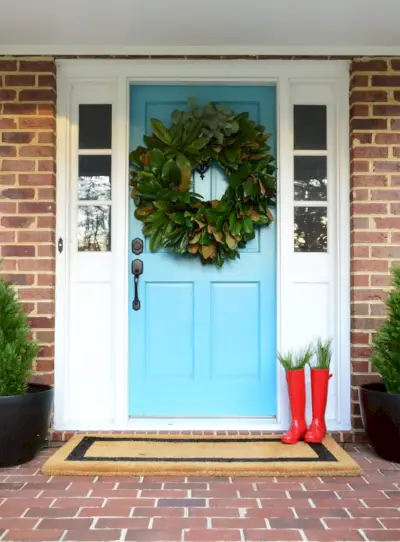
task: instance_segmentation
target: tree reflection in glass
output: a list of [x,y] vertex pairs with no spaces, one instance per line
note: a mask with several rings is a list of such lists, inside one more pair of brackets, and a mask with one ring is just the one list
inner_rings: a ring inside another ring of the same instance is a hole
[[86,156],[84,155],[79,157],[78,197],[79,200],[111,200],[111,156]]
[[78,211],[78,251],[111,251],[111,207],[106,205],[102,206],[79,206]]
[[326,156],[295,156],[294,161],[294,199],[297,201],[303,201],[307,200],[314,201],[326,201],[327,197],[327,160]]
[[295,252],[327,252],[327,207],[296,207],[294,210],[294,246]]

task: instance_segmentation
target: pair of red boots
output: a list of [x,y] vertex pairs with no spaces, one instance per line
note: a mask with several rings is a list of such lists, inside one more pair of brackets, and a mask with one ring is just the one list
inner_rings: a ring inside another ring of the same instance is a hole
[[315,369],[311,368],[312,406],[313,416],[311,426],[307,430],[305,415],[306,400],[305,383],[305,374],[304,369],[292,370],[287,370],[286,374],[292,419],[289,431],[282,436],[281,441],[286,444],[295,444],[302,440],[312,443],[321,443],[326,435],[325,413],[327,401],[328,387],[328,383],[331,376],[328,369]]

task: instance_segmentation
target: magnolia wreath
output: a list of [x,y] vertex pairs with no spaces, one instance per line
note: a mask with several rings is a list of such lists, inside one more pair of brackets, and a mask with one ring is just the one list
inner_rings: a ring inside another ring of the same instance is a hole
[[[241,256],[239,249],[245,247],[247,242],[255,237],[255,228],[259,226],[269,226],[274,219],[270,210],[275,204],[276,186],[274,158],[267,143],[270,134],[265,133],[265,128],[251,120],[248,113],[235,114],[223,105],[210,103],[203,107],[192,104],[188,111],[174,110],[171,116],[171,127],[167,128],[160,120],[151,119],[152,136],[144,136],[144,146],[139,146],[130,155],[130,175],[131,195],[136,206],[135,217],[143,222],[143,234],[148,237],[151,252],[163,248],[179,254],[188,254],[199,258],[203,264],[212,263],[222,267],[227,258],[233,260]],[[192,177],[196,170],[203,179],[206,170],[215,162],[222,168],[227,181],[227,188],[220,200],[206,201],[192,190]]]

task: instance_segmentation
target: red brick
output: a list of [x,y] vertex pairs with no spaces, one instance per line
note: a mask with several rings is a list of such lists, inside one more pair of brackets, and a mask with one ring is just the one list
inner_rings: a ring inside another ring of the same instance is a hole
[[[19,129],[55,129],[55,118],[45,118],[29,117],[24,118],[20,118],[18,121],[18,125]],[[31,114],[36,114],[36,106],[29,104],[22,104],[23,107],[34,107],[35,111]]]
[[400,217],[390,217],[386,218],[374,218],[374,221],[377,229],[400,229]]
[[270,529],[267,530],[263,529],[254,530],[250,529],[245,529],[244,533],[246,542],[263,542],[274,541],[272,542],[281,541],[287,542],[296,541],[304,540],[303,539],[299,531],[292,529],[288,530]]
[[22,186],[55,186],[56,183],[54,174],[40,173],[35,173],[31,174],[19,174],[19,184]]
[[55,102],[55,91],[52,89],[30,89],[28,90],[21,90],[19,93],[19,99],[22,103],[24,101],[33,102],[48,102],[46,101]]
[[9,118],[0,118],[0,129],[13,129],[17,128],[15,119]]
[[353,203],[351,207],[352,214],[363,215],[370,215],[383,214],[387,214],[387,208],[386,204],[372,203]]
[[57,529],[78,530],[89,529],[92,523],[92,518],[43,518],[40,522],[37,528],[40,529]]
[[127,517],[131,514],[132,507],[113,503],[107,502],[105,507],[97,508],[93,507],[87,508],[82,508],[79,513],[79,517]]
[[50,290],[46,288],[29,288],[27,289],[21,289],[19,292],[19,297],[24,300],[41,300],[51,298],[53,293],[52,290]]
[[388,149],[385,147],[364,147],[358,146],[353,149],[353,158],[388,158]]
[[38,171],[48,171],[56,173],[55,172],[56,168],[55,164],[55,160],[39,160],[38,165]]
[[24,228],[28,227],[35,222],[35,217],[12,216],[1,217],[1,224],[3,227],[10,228]]
[[[354,103],[351,107],[351,116],[352,118],[357,117],[368,117],[369,115],[369,105],[355,104]],[[370,134],[358,134],[361,138],[367,136],[367,141],[364,141],[364,143],[371,143],[372,141],[372,135]]]
[[[376,72],[387,71],[387,61],[382,59],[383,60],[377,59],[373,59],[371,60],[366,60],[354,61],[352,65],[352,73],[361,71],[368,72]],[[392,64],[393,69],[398,69],[393,67],[393,59]]]
[[15,184],[15,175],[13,174],[2,174],[0,171],[0,186],[11,186]]
[[35,193],[34,189],[26,188],[10,188],[2,190],[1,195],[2,197],[14,200],[27,199],[33,199],[35,195]]
[[373,108],[373,115],[378,116],[400,116],[400,105],[374,105]]
[[19,68],[21,72],[28,72],[35,73],[39,72],[44,73],[55,73],[55,66],[53,60],[19,60]]
[[[221,529],[203,530],[191,529],[186,531],[184,537],[185,542],[188,541],[194,541],[198,542],[205,541],[215,542],[224,541],[234,542],[242,540],[241,533],[239,529],[235,529],[219,530]],[[126,541],[132,540],[170,540],[168,539],[164,539],[164,535],[157,538],[140,538],[134,539],[126,537]],[[179,539],[177,538],[175,539],[171,539],[175,542]]]
[[38,142],[41,143],[48,143],[55,144],[56,140],[56,137],[54,133],[49,131],[50,132],[43,132],[39,133],[38,138]]
[[331,542],[346,541],[356,542],[365,540],[361,534],[357,532],[353,531],[350,533],[345,530],[341,531],[337,530],[311,530],[305,529],[304,533],[307,538],[306,539],[310,542],[322,542],[327,541]]
[[365,245],[361,245],[363,246],[353,246],[351,249],[351,253],[353,258],[368,258],[370,254],[370,247]]
[[362,161],[358,160],[356,161],[352,161],[351,164],[351,172],[369,172],[370,168],[370,163],[367,161]]
[[352,332],[351,335],[351,340],[352,344],[368,344],[369,342],[369,334],[360,332]]
[[55,213],[55,203],[45,202],[21,202],[18,204],[19,212],[22,214],[29,214],[31,213],[40,214]]
[[87,542],[91,541],[96,542],[103,542],[108,541],[117,542],[121,539],[122,533],[122,529],[103,529],[97,529],[90,531],[82,531],[68,530],[63,540],[71,542]]
[[51,116],[55,117],[56,115],[56,108],[55,103],[56,102],[52,103],[48,102],[50,103],[39,103],[38,106],[38,114],[40,115],[47,116]]
[[29,143],[33,140],[35,136],[35,132],[3,132],[2,137],[2,141],[6,143],[12,143],[16,144],[25,143]]
[[3,245],[1,248],[1,253],[3,257],[35,257],[35,247],[31,245],[30,246],[18,245]]
[[393,542],[399,540],[400,533],[399,530],[367,530],[363,532],[367,538],[367,540],[375,542],[386,541]]
[[5,78],[5,85],[13,87],[13,86],[17,87],[28,86],[35,86],[36,82],[35,77],[35,75],[6,75]]
[[2,170],[5,171],[33,171],[35,168],[35,162],[32,160],[10,160],[4,159],[2,162]]
[[376,519],[372,518],[359,518],[351,519],[327,518],[323,520],[329,529],[343,529],[347,530],[370,529],[376,529],[380,528],[380,525]]
[[[46,508],[48,509],[32,507],[25,512],[24,517],[39,518],[72,518],[77,515],[80,507],[62,508]],[[2,513],[2,509],[0,507],[0,513]]]
[[[357,260],[353,261],[352,266],[352,272],[362,272],[364,271],[368,272],[376,272],[374,271],[381,272],[388,270],[388,263],[385,261],[368,259],[370,260]],[[374,219],[377,220],[388,220],[386,219]]]
[[56,529],[46,530],[42,529],[38,530],[16,530],[13,526],[12,529],[8,531],[2,540],[7,541],[16,541],[20,542],[29,541],[50,542],[54,542],[59,541],[64,533],[64,530],[54,530]]
[[15,100],[16,98],[16,92],[15,90],[7,89],[0,89],[0,102],[10,102]]
[[385,87],[399,87],[400,85],[400,75],[373,75],[371,79],[372,85],[372,86]]
[[391,201],[396,200],[400,200],[400,190],[392,189],[386,189],[376,190],[372,189],[371,192],[371,199],[374,200]]
[[4,146],[0,145],[0,157],[15,157],[16,155],[16,148],[12,146]]
[[48,231],[43,231],[41,230],[37,231],[18,231],[18,242],[29,242],[38,243],[55,242],[55,237],[54,232]]
[[0,59],[0,72],[12,72],[17,70],[17,61],[15,60],[10,60]]
[[374,161],[373,164],[373,171],[380,172],[399,172],[400,170],[400,162],[388,161]]
[[352,242],[357,243],[386,243],[388,239],[387,233],[381,232],[368,232],[356,231],[352,233]]
[[55,74],[51,75],[39,75],[38,78],[38,86],[41,87],[51,87],[55,89],[56,85],[56,81]]
[[4,115],[37,115],[37,105],[33,103],[5,103],[3,107],[3,111]]
[[400,134],[394,133],[379,133],[375,134],[375,143],[380,144],[385,144],[389,145],[396,144],[400,144]]
[[366,89],[368,90],[352,91],[350,98],[350,103],[352,104],[358,102],[387,102],[388,98],[387,92],[382,90],[374,90]]
[[370,118],[366,119],[356,118],[351,120],[350,126],[351,130],[383,130],[387,129],[387,120],[385,119]]
[[363,75],[353,74],[350,81],[350,88],[361,87],[367,87],[369,84],[369,76],[367,75]]
[[398,259],[400,259],[400,246],[377,247],[373,246],[371,250],[372,250],[371,257],[373,258]]
[[[19,148],[19,156],[38,157],[48,157],[54,155],[54,146],[36,145],[30,145],[28,146],[24,146]],[[384,157],[381,154],[380,157]]]

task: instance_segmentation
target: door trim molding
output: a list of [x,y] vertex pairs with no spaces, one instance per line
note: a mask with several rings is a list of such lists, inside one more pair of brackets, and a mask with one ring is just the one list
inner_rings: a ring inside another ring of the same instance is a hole
[[[56,236],[65,238],[65,247],[69,246],[68,229],[70,164],[71,160],[69,111],[71,91],[76,83],[89,85],[104,83],[113,85],[115,96],[113,103],[115,110],[113,132],[116,136],[113,146],[113,174],[120,187],[114,206],[118,204],[118,241],[115,250],[115,278],[114,301],[120,309],[113,327],[113,378],[109,381],[114,388],[115,403],[113,419],[102,423],[89,419],[67,419],[66,404],[71,390],[67,391],[64,380],[68,357],[68,250],[56,255],[56,291],[55,404],[55,428],[59,430],[123,430],[146,429],[150,430],[233,429],[281,430],[288,426],[289,418],[284,370],[280,367],[277,372],[277,418],[193,419],[128,419],[128,283],[130,279],[128,267],[128,167],[127,158],[129,147],[129,85],[134,84],[172,83],[177,84],[275,84],[277,88],[277,160],[281,166],[278,170],[278,200],[277,211],[281,217],[287,216],[288,208],[284,209],[280,187],[283,180],[292,173],[284,158],[291,154],[290,95],[290,84],[330,84],[335,92],[338,124],[337,129],[337,194],[335,204],[339,211],[336,232],[337,257],[335,263],[335,274],[341,278],[335,284],[334,300],[337,304],[336,331],[338,377],[340,381],[335,408],[335,419],[328,420],[329,430],[350,430],[350,256],[349,243],[350,233],[348,124],[349,120],[348,92],[349,84],[349,61],[327,61],[219,60],[203,61],[173,60],[157,61],[147,60],[77,59],[79,60],[57,60],[57,217]],[[277,348],[283,350],[292,347],[283,331],[285,314],[291,309],[283,292],[283,281],[287,273],[287,256],[281,249],[283,232],[282,219],[277,225]],[[82,409],[90,409],[93,405],[82,405]]]

